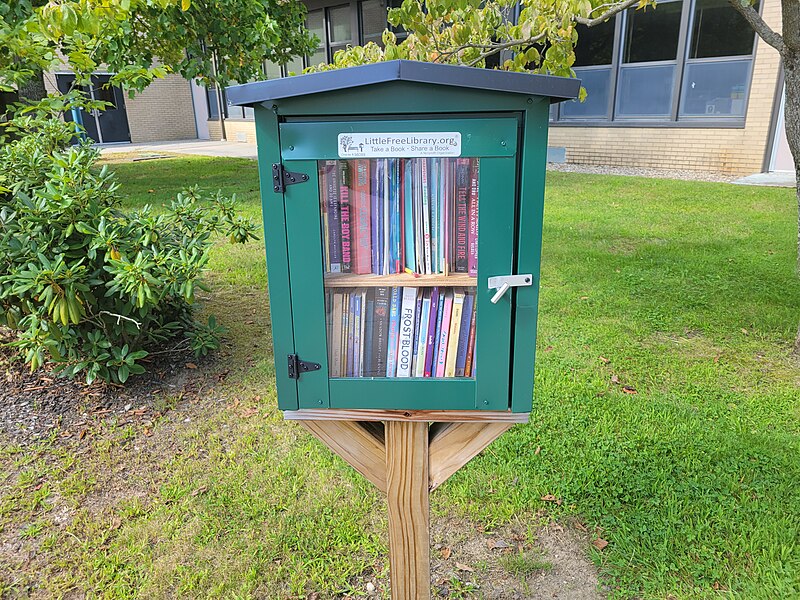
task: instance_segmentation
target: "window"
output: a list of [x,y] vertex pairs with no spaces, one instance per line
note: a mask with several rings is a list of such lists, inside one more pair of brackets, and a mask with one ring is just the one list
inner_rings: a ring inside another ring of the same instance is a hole
[[587,90],[587,99],[583,102],[575,100],[564,103],[561,108],[561,114],[563,119],[601,119],[608,118],[610,106],[614,36],[616,20],[612,19],[593,28],[581,27],[575,51],[576,59],[573,69],[582,82],[582,86]]
[[354,43],[351,28],[351,15],[350,4],[327,9],[328,17],[328,29],[330,44],[330,58],[332,58],[336,51],[341,50]]
[[[324,21],[324,8],[319,10],[309,11],[307,16],[306,25],[307,29],[320,40],[320,45],[314,53],[306,58],[308,66],[312,66],[326,62],[328,60],[326,47],[327,49],[328,39],[326,33]],[[301,64],[299,69],[290,69],[294,72],[301,73],[303,68]]]
[[663,0],[657,8],[631,9],[617,15],[616,20],[593,28],[579,28],[573,68],[588,92],[584,103],[574,101],[560,104],[555,121],[694,121],[744,122],[756,37],[750,26],[726,0]]
[[749,76],[752,66],[752,54],[756,35],[741,15],[724,0],[697,0],[694,10],[689,55],[684,75],[679,117],[683,118],[744,117],[746,113],[746,101]]
[[359,3],[360,11],[360,17],[361,39],[363,45],[372,42],[382,47],[382,35],[387,26],[387,8],[382,0],[365,0]]

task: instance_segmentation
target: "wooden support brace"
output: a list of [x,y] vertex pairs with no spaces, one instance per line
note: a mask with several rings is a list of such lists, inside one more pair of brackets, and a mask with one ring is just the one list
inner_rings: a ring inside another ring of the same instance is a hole
[[387,491],[386,480],[386,454],[384,444],[373,431],[369,430],[356,422],[350,421],[313,421],[309,420],[297,422],[311,433],[365,477],[384,493]]
[[513,425],[509,423],[463,423],[432,424],[431,428],[429,452],[429,490],[433,491],[504,432]]

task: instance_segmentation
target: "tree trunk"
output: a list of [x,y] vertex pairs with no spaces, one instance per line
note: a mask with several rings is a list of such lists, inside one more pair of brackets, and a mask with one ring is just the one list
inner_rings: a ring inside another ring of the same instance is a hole
[[[798,272],[800,272],[800,50],[789,49],[784,56],[785,86],[785,127],[788,144],[795,163],[796,181],[796,190],[798,213]],[[795,353],[800,354],[800,327],[799,327],[794,347]]]
[[47,97],[47,92],[44,81],[44,75],[42,71],[38,71],[28,82],[19,88],[18,92],[20,100],[32,103],[37,102]]

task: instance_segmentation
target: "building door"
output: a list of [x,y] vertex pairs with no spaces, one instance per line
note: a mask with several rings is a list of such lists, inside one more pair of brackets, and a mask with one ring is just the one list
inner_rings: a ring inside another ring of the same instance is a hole
[[774,137],[774,143],[769,168],[770,172],[777,171],[787,171],[794,172],[795,168],[793,160],[788,143],[785,128],[784,112],[785,104],[785,91],[782,97],[778,119],[776,121],[776,129]]
[[[89,137],[96,142],[101,143],[130,142],[130,133],[125,106],[124,97],[121,88],[109,86],[111,75],[93,75],[91,79],[91,86],[80,86],[81,90],[94,100],[106,102],[107,106],[104,111],[94,110],[89,112],[81,110],[81,117],[84,129]],[[57,86],[60,92],[65,93],[72,88],[76,77],[72,74],[58,74],[57,79]],[[69,121],[73,120],[73,114],[65,114],[65,120]]]

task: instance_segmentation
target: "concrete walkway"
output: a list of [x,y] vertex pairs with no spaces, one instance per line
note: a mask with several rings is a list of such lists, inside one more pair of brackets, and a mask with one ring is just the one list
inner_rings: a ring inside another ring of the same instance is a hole
[[131,144],[119,144],[99,145],[102,155],[127,153],[141,154],[144,159],[147,155],[160,154],[179,154],[218,157],[228,157],[257,159],[257,152],[255,144],[236,142],[227,142],[204,140],[188,140],[184,141],[175,141]]
[[788,171],[780,171],[778,172],[772,172],[753,174],[733,181],[733,183],[743,185],[767,186],[782,187],[789,187],[791,188],[796,186],[795,174]]

